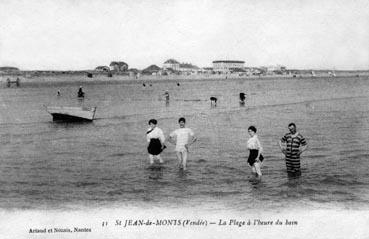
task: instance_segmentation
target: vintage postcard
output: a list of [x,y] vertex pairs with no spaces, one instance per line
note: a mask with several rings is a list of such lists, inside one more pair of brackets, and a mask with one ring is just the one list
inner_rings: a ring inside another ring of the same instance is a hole
[[368,238],[369,210],[369,145],[369,2],[362,0],[355,1],[229,0],[136,0],[31,0],[1,0],[0,8],[0,238],[230,238]]

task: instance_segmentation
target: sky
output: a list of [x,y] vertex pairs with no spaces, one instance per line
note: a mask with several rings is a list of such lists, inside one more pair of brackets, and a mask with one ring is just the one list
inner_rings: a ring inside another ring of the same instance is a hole
[[169,58],[173,58],[180,62],[192,63],[200,67],[210,67],[213,60],[245,60],[245,66],[254,67],[280,64],[288,68],[311,69],[360,70],[369,69],[369,1],[365,0],[252,0],[92,0],[0,0],[0,66],[14,66],[24,70],[79,70],[92,69],[101,65],[109,65],[111,61],[124,61],[132,68],[142,69],[152,64],[160,66]]

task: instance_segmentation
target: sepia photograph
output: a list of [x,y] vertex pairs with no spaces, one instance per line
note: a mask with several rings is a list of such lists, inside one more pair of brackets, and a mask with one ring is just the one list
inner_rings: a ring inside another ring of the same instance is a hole
[[185,238],[272,238],[362,239],[369,237],[369,2],[364,0],[259,0],[28,0],[0,0],[0,239],[42,239]]

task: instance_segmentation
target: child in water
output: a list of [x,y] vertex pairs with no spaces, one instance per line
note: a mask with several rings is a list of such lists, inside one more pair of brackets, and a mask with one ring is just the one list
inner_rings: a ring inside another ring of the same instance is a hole
[[160,163],[163,163],[163,161],[160,155],[160,154],[164,149],[166,146],[164,145],[165,137],[163,131],[158,127],[157,126],[157,120],[155,119],[150,119],[149,122],[150,127],[147,132],[146,134],[148,145],[147,147],[149,155],[150,164],[154,164],[154,160],[155,156],[158,159]]

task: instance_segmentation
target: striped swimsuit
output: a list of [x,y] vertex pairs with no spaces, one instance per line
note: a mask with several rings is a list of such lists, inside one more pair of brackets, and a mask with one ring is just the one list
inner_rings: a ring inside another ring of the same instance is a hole
[[304,137],[299,133],[295,136],[294,137],[291,133],[287,133],[286,135],[282,137],[281,141],[286,144],[287,148],[286,149],[286,162],[287,172],[288,174],[301,175],[300,166],[300,161],[299,150],[300,146],[303,146],[307,144],[307,143]]

